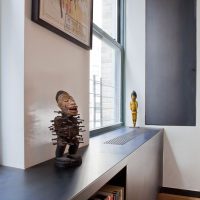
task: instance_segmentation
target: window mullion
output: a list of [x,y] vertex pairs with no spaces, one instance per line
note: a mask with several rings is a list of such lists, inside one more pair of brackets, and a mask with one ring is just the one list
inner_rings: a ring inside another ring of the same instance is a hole
[[93,33],[99,38],[105,40],[105,41],[110,43],[121,50],[123,49],[122,45],[121,45],[114,39],[108,34],[105,32],[95,24],[93,22]]

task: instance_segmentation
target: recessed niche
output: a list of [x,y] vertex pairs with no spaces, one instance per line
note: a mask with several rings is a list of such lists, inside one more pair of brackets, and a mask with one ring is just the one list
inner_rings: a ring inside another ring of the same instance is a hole
[[145,123],[151,125],[165,125],[188,126],[196,126],[196,0],[146,0],[146,88]]

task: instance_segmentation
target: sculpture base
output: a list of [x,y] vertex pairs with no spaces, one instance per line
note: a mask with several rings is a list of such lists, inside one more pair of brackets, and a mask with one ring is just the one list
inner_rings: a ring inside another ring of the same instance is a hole
[[65,156],[56,158],[55,161],[56,166],[60,168],[68,168],[80,166],[82,164],[82,160],[81,156],[77,155],[72,155],[68,154]]

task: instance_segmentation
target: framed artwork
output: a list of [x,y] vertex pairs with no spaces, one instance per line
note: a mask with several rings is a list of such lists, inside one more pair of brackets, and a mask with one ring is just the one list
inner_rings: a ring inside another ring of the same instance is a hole
[[93,4],[93,0],[32,0],[32,20],[40,25],[61,36],[67,39],[88,50],[92,48],[92,28]]

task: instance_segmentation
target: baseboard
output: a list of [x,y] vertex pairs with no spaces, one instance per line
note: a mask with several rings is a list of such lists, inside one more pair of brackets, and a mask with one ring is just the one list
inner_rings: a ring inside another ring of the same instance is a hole
[[197,191],[185,190],[173,188],[163,187],[160,188],[160,193],[164,193],[169,194],[178,195],[190,197],[195,197],[200,198],[200,192]]

